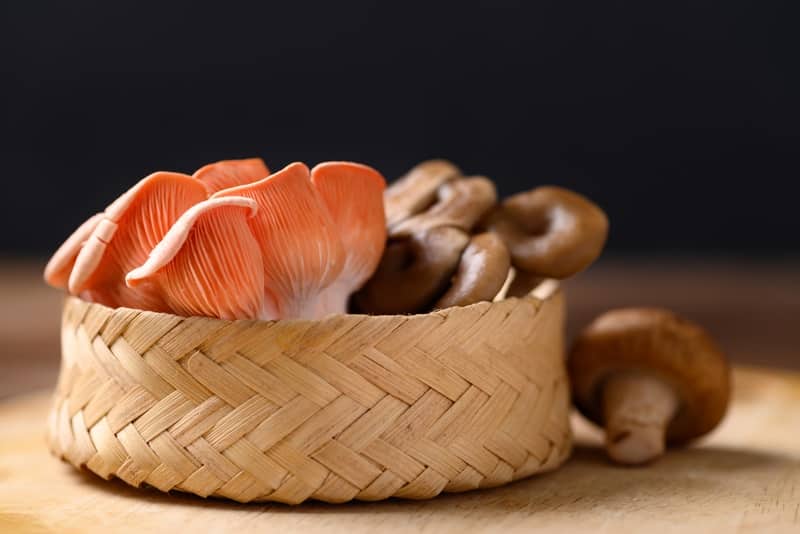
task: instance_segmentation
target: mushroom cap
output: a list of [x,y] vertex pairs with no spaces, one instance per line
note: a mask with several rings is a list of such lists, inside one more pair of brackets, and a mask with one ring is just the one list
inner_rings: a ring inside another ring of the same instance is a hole
[[442,184],[436,191],[435,202],[418,213],[396,224],[390,225],[389,234],[391,238],[407,236],[438,226],[451,226],[469,232],[497,202],[497,193],[493,182],[484,176],[473,176],[464,178],[456,178]]
[[457,268],[463,251],[469,242],[469,236],[459,229],[450,227],[436,227],[401,240],[390,241],[374,274],[354,297],[360,311],[374,315],[417,313],[429,307],[446,289],[451,277]]
[[192,176],[203,183],[209,195],[225,189],[247,184],[264,178],[270,174],[269,168],[261,158],[245,158],[247,159],[224,160],[208,164],[195,171]]
[[83,245],[92,234],[97,226],[104,218],[104,213],[98,213],[89,218],[76,229],[64,242],[53,255],[46,265],[44,273],[44,278],[47,283],[54,287],[66,289],[71,272],[77,257]]
[[461,257],[457,271],[453,277],[451,286],[435,305],[435,310],[454,306],[465,306],[482,301],[491,301],[502,288],[508,276],[510,265],[510,255],[504,243],[496,234],[486,232],[472,237]]
[[713,429],[725,414],[730,392],[730,372],[727,360],[715,342],[705,330],[667,310],[656,308],[627,308],[608,311],[597,318],[578,336],[567,361],[576,406],[587,418],[603,426],[602,392],[604,381],[616,373],[638,373],[659,378],[672,387],[678,399],[679,407],[666,432],[666,440],[672,444],[680,444],[704,434]]
[[573,275],[589,266],[602,252],[608,232],[608,220],[602,209],[582,195],[557,186],[542,186],[509,197],[488,216],[483,224],[486,228],[499,234],[507,244],[511,253],[513,265],[519,269],[542,277],[565,278]]
[[384,200],[387,225],[390,227],[422,211],[435,202],[438,188],[443,184],[461,175],[461,171],[451,162],[441,159],[435,159],[422,162],[414,167],[406,174],[389,185],[384,192]]

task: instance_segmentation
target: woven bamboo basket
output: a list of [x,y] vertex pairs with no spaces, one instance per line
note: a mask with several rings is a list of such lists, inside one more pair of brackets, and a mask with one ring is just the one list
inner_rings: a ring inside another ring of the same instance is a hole
[[241,501],[276,501],[295,504],[310,499],[341,503],[353,499],[371,501],[394,497],[426,499],[441,493],[496,486],[558,467],[570,455],[569,390],[563,359],[564,302],[557,283],[548,280],[527,296],[410,316],[339,315],[319,321],[229,321],[105,307],[69,296],[63,310],[61,371],[49,420],[48,441],[53,453],[79,468],[85,467],[104,478],[117,477],[134,486],[145,484],[166,491],[174,490]]

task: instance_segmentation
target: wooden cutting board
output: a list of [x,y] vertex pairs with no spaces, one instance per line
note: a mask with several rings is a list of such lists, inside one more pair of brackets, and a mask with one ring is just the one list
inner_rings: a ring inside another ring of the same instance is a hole
[[349,534],[399,531],[454,532],[461,534],[472,531],[593,533],[656,532],[787,532],[800,533],[800,375],[749,368],[734,372],[735,396],[729,415],[715,433],[695,448],[672,452],[648,468],[619,468],[607,463],[599,447],[599,435],[577,416],[573,422],[579,442],[572,459],[558,471],[499,488],[439,497],[430,501],[397,501],[335,505],[314,503],[293,507],[275,504],[245,505],[128,487],[119,481],[104,481],[91,474],[79,472],[51,457],[44,446],[43,431],[49,398],[45,393],[13,399],[0,404],[0,529],[1,533],[172,532],[345,532]]

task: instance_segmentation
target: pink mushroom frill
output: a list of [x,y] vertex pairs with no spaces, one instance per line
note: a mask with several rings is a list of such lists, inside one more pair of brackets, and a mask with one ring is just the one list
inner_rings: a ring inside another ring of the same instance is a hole
[[272,175],[261,159],[225,160],[204,166],[192,175],[158,171],[144,178],[106,208],[80,225],[55,253],[45,269],[45,281],[85,300],[111,306],[233,319],[256,319],[319,318],[332,313],[346,313],[348,297],[370,277],[383,253],[386,237],[383,195],[386,180],[369,166],[347,162],[324,162],[310,171],[303,163],[293,163]]

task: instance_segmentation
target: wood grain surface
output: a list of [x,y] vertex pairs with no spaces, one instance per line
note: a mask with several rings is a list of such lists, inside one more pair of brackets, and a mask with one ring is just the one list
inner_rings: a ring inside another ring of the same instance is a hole
[[735,398],[727,419],[708,439],[695,447],[674,451],[647,468],[619,468],[608,463],[599,447],[599,435],[577,416],[573,422],[579,442],[573,456],[560,470],[498,488],[438,497],[429,501],[393,501],[332,505],[311,502],[298,506],[252,504],[246,505],[130,487],[118,481],[106,481],[56,460],[47,453],[41,432],[50,397],[43,393],[19,397],[0,405],[0,533],[169,532],[318,532],[354,534],[380,532],[524,532],[575,533],[678,532],[682,533],[777,532],[800,532],[800,445],[796,430],[800,425],[800,374],[741,368],[735,374]]

